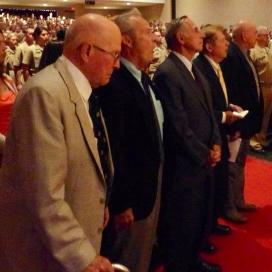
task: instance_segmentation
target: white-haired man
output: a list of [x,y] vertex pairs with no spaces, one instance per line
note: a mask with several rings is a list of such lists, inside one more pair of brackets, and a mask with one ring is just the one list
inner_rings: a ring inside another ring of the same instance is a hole
[[[65,42],[63,55],[56,63],[49,66],[29,80],[19,94],[14,110],[9,133],[7,138],[1,173],[0,198],[0,239],[1,253],[8,265],[4,271],[13,272],[17,271],[46,272],[113,272],[113,268],[107,259],[99,255],[102,232],[105,224],[104,220],[107,190],[110,185],[110,175],[112,171],[109,154],[100,148],[102,139],[105,147],[106,139],[100,113],[91,114],[96,106],[91,102],[93,97],[92,89],[108,83],[113,69],[119,68],[119,56],[121,41],[120,31],[114,23],[102,16],[90,14],[77,18],[68,31]],[[108,163],[108,172],[104,171],[106,162]]]
[[248,115],[243,119],[233,125],[232,140],[237,138],[241,139],[240,147],[238,155],[235,161],[229,163],[229,175],[231,187],[229,191],[228,202],[225,209],[225,217],[228,219],[237,223],[245,223],[247,219],[238,211],[256,211],[256,205],[245,203],[244,194],[244,188],[245,180],[244,169],[249,146],[249,139],[260,131],[261,125],[263,106],[263,100],[257,72],[253,63],[249,55],[249,50],[253,48],[256,44],[257,32],[256,25],[248,21],[241,21],[234,26],[232,39],[234,40],[230,44],[227,57],[222,61],[222,69],[227,87],[229,92],[229,98],[232,103],[240,106],[244,109],[249,111]]

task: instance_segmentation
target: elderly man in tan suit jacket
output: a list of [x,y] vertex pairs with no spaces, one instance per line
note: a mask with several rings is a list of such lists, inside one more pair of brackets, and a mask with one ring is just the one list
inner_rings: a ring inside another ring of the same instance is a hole
[[[105,224],[104,217],[107,187],[106,177],[97,145],[99,138],[95,137],[94,120],[88,115],[89,106],[88,102],[92,89],[107,83],[113,70],[119,67],[119,56],[121,40],[120,32],[116,25],[102,16],[89,14],[78,18],[70,28],[66,38],[63,55],[55,64],[51,65],[29,80],[20,93],[15,106],[10,130],[8,134],[1,173],[0,192],[0,237],[1,263],[5,264],[1,271],[24,272],[112,272],[113,268],[107,259],[99,255],[102,231]],[[110,155],[107,161],[112,174]]]

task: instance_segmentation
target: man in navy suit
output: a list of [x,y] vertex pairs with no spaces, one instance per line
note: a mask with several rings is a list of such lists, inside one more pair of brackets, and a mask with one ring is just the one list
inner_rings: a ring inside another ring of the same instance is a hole
[[122,45],[120,69],[114,73],[109,84],[100,91],[102,108],[109,134],[115,171],[112,194],[109,204],[111,219],[108,229],[104,232],[103,251],[113,262],[124,263],[132,272],[148,272],[152,250],[155,240],[160,204],[160,189],[161,185],[163,157],[162,138],[163,113],[160,101],[156,97],[156,90],[148,76],[144,73],[152,61],[155,37],[147,21],[136,10],[118,16],[115,21],[119,27],[122,35]]
[[[224,225],[218,224],[217,219],[224,214],[224,211],[228,195],[229,182],[228,173],[228,167],[229,151],[227,134],[229,134],[231,124],[238,119],[229,108],[229,102],[230,104],[228,93],[220,65],[220,62],[226,57],[229,43],[224,34],[224,30],[221,26],[209,25],[202,29],[205,35],[204,40],[203,50],[194,61],[194,63],[200,70],[209,82],[212,93],[213,103],[216,118],[219,128],[222,143],[221,156],[221,160],[214,169],[215,182],[214,185],[214,209],[212,225],[212,231],[217,234],[226,234],[230,233],[230,228]],[[241,217],[237,217],[237,220],[243,220],[242,214]]]
[[258,75],[254,65],[249,55],[249,50],[255,46],[257,35],[256,25],[250,22],[242,21],[235,25],[233,32],[233,40],[229,47],[227,58],[224,59],[222,63],[222,69],[229,94],[229,99],[234,103],[249,111],[248,115],[243,119],[235,124],[236,135],[238,135],[241,139],[240,149],[235,162],[230,162],[229,166],[229,170],[232,187],[230,191],[228,207],[228,209],[225,214],[227,218],[232,220],[232,215],[238,211],[248,212],[257,210],[254,204],[245,203],[244,194],[244,168],[249,145],[249,139],[260,131],[263,113],[263,99],[260,87]]
[[203,34],[193,21],[186,16],[172,21],[166,36],[168,48],[172,51],[165,61],[160,65],[154,77],[154,81],[159,88],[159,95],[164,108],[165,118],[164,136],[165,154],[165,166],[163,190],[163,202],[160,232],[160,238],[165,256],[166,270],[170,272],[213,271],[220,271],[220,267],[203,261],[198,258],[198,254],[201,249],[209,213],[210,192],[208,190],[210,180],[212,176],[212,167],[216,165],[220,159],[220,137],[217,124],[214,115],[211,99],[211,93],[208,83],[200,72],[192,63],[193,56],[202,50],[203,42]]

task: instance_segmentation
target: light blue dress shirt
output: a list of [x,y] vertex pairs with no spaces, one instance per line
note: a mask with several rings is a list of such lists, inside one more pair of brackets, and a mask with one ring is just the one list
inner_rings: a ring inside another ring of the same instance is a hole
[[[157,118],[159,124],[161,136],[161,139],[163,139],[163,128],[164,116],[161,104],[162,103],[158,100],[157,100],[153,90],[152,89],[150,85],[149,88],[151,95]],[[136,79],[138,81],[144,92],[144,89],[141,80],[141,70],[137,69],[137,67],[132,63],[126,59],[122,57],[121,58],[121,62],[129,71]]]

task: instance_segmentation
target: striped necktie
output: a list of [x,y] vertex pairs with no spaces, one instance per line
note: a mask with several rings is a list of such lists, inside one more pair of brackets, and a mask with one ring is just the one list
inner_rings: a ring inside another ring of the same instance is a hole
[[105,180],[107,184],[107,201],[109,200],[109,196],[111,191],[112,181],[109,162],[109,151],[108,144],[107,142],[105,129],[103,124],[102,119],[100,107],[99,98],[96,94],[92,93],[92,94],[89,99],[89,113],[91,117],[93,124],[93,126],[94,134],[97,139],[97,146],[101,164]]

